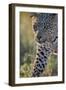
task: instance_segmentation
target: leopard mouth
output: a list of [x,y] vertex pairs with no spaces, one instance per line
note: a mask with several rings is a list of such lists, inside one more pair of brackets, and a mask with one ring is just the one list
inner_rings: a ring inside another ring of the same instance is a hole
[[42,41],[36,38],[36,42],[38,43],[42,43],[40,42]]
[[39,39],[41,40],[37,39],[36,38],[36,42],[40,44],[41,44],[45,43],[46,40]]

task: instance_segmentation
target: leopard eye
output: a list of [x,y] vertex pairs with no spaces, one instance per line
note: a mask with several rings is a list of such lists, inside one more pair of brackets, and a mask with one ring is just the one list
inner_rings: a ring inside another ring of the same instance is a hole
[[35,32],[37,31],[37,27],[34,23],[33,28]]
[[33,29],[36,33],[37,29],[37,23],[34,23],[33,28]]

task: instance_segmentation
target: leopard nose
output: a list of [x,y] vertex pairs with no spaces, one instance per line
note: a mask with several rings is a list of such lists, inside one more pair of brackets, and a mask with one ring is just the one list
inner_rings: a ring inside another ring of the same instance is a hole
[[37,37],[40,41],[41,38],[42,37],[38,35]]

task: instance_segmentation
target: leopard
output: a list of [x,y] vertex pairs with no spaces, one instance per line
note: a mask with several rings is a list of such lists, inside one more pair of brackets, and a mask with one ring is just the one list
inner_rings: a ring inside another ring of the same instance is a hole
[[32,22],[32,31],[34,32],[37,49],[36,47],[36,54],[33,67],[32,73],[32,77],[40,77],[44,71],[48,63],[48,59],[51,54],[54,53],[52,54],[56,53],[57,55],[58,51],[58,15],[55,13],[33,13],[31,14]]

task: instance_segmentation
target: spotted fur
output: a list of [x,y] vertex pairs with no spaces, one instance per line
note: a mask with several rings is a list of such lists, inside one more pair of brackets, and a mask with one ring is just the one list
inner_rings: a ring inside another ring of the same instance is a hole
[[35,40],[37,44],[37,50],[35,59],[35,63],[33,68],[32,75],[33,77],[37,77],[41,76],[41,75],[45,69],[46,66],[48,62],[48,58],[50,54],[56,52],[57,54],[58,40],[58,26],[57,28],[58,22],[58,18],[57,14],[43,13],[37,13],[39,14],[34,15],[36,14],[33,14],[32,21],[33,32],[35,32]]

